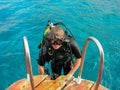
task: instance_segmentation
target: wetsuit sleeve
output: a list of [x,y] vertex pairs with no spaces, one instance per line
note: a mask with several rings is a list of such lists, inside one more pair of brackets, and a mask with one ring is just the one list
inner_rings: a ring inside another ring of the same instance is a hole
[[46,49],[45,48],[41,49],[41,50],[39,54],[38,63],[40,66],[44,66],[45,64],[46,61],[47,63],[50,59],[50,58],[49,54],[48,54]]
[[81,58],[81,53],[80,49],[78,45],[75,41],[76,40],[71,39],[70,42],[71,47],[72,51],[72,52],[75,56],[77,58]]

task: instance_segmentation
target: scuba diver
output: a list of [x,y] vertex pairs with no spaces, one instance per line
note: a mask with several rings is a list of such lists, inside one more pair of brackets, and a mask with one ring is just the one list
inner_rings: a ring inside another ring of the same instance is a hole
[[[72,36],[68,35],[68,33],[61,28],[61,27],[57,25],[61,23],[59,23],[53,24],[53,23],[49,21],[49,24],[45,32],[49,33],[45,36],[44,37],[41,44],[40,43],[39,48],[41,48],[39,55],[38,62],[38,66],[40,74],[43,75],[45,74],[45,64],[46,62],[50,62],[51,60],[51,64],[52,74],[51,79],[55,79],[62,74],[61,73],[61,72],[63,68],[64,75],[73,75],[76,70],[77,70],[80,65],[81,61],[81,52],[77,44]],[[75,58],[77,60],[72,60]]]

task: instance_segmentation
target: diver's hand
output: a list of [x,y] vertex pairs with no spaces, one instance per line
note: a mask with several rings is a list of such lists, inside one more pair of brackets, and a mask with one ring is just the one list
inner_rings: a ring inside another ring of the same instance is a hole
[[73,75],[74,74],[67,74],[66,77],[71,78]]

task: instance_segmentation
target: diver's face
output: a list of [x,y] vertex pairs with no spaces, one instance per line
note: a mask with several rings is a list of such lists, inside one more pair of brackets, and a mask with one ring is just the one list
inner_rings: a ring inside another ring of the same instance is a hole
[[62,45],[62,40],[51,40],[51,44],[54,49],[59,49]]

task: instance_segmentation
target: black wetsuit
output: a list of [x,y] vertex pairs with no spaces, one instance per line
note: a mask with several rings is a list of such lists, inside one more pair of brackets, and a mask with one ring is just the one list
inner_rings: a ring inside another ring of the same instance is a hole
[[64,71],[64,75],[68,74],[68,73],[71,69],[71,62],[73,58],[72,57],[74,54],[74,57],[79,58],[81,58],[81,52],[77,44],[74,40],[73,38],[69,37],[62,43],[62,45],[58,50],[54,50],[49,44],[48,46],[44,45],[39,56],[38,63],[40,66],[44,66],[45,62],[50,62],[48,61],[53,60],[51,61],[52,73],[54,73],[60,75],[61,73],[62,67]]

